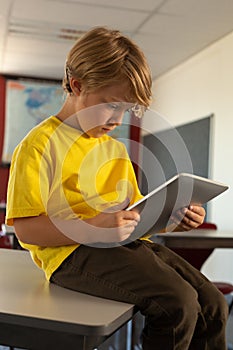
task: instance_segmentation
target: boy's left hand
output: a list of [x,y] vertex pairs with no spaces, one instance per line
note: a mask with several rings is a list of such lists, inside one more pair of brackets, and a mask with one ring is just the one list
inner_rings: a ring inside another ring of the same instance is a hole
[[199,226],[204,222],[205,214],[206,214],[205,210],[202,206],[196,205],[191,205],[187,208],[184,208],[176,214],[176,215],[173,219],[174,223],[177,225],[175,231],[186,231],[190,230],[195,229]]

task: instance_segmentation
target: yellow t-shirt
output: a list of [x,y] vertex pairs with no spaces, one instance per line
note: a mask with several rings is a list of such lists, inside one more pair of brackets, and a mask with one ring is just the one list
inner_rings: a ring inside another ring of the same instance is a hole
[[[12,160],[8,188],[6,224],[14,225],[14,218],[44,215],[54,218],[70,219],[75,218],[85,219],[96,215],[108,206],[123,202],[127,196],[131,204],[142,197],[138,188],[133,168],[125,147],[122,143],[106,135],[99,138],[93,138],[66,124],[59,121],[56,117],[52,116],[34,128],[30,132],[15,149]],[[36,264],[43,269],[48,280],[52,274],[59,266],[80,244],[55,247],[42,247],[19,242],[23,247],[29,250]]]

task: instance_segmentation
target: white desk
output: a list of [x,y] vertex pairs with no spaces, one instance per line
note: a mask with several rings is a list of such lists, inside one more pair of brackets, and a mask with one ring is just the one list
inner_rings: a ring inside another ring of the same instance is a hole
[[225,231],[205,230],[201,230],[197,229],[199,230],[194,230],[182,232],[175,232],[156,234],[152,235],[152,240],[159,243],[164,245],[170,248],[193,248],[198,249],[203,248],[233,248],[233,231]]
[[47,282],[44,277],[43,272],[38,269],[31,260],[28,252],[6,249],[0,249],[0,344],[35,350],[45,350],[49,349],[64,350],[87,350],[95,348],[99,345],[110,335],[131,319],[134,313],[134,306],[129,304],[112,301],[94,297],[65,289]]

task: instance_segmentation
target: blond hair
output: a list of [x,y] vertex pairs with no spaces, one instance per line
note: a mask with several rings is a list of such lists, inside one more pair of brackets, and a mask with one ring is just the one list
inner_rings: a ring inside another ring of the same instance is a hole
[[119,84],[126,81],[129,83],[129,97],[136,102],[145,106],[149,106],[151,98],[151,88],[152,82],[150,69],[143,53],[139,47],[131,40],[122,34],[117,30],[113,30],[103,27],[96,27],[85,34],[77,41],[68,54],[65,67],[65,72],[63,82],[63,87],[66,92],[73,93],[68,80],[72,77],[77,79],[86,92],[92,92],[97,89],[115,84]]

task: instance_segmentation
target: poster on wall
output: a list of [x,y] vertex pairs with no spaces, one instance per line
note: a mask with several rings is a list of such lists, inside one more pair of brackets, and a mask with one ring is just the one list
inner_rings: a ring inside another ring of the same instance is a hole
[[61,107],[63,102],[63,90],[60,83],[53,82],[24,80],[9,80],[6,81],[6,93],[5,116],[5,124],[4,139],[2,159],[2,163],[10,163],[13,152],[15,148],[18,144],[32,128],[51,115],[57,113]]
[[[10,163],[14,149],[30,130],[46,118],[57,113],[60,109],[64,101],[65,95],[61,83],[57,82],[40,81],[23,79],[7,79],[6,84],[5,124],[4,138],[2,158],[2,163]],[[129,151],[129,146],[130,128],[129,126],[130,116],[127,112],[124,118],[125,122],[120,126],[119,126],[112,132],[111,136],[118,139],[124,143]]]

